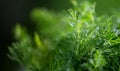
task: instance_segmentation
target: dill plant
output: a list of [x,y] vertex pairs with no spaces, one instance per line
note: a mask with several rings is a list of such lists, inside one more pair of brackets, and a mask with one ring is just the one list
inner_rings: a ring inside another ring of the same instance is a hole
[[31,14],[31,18],[34,22],[36,26],[36,30],[33,35],[29,34],[26,29],[19,25],[16,26],[15,31],[15,38],[18,40],[8,49],[10,50],[10,54],[8,55],[11,59],[16,61],[21,65],[24,67],[25,71],[119,71],[120,69],[120,27],[119,17],[116,13],[111,16],[104,16],[106,15],[101,16],[97,16],[95,12],[95,4],[91,3],[87,1],[83,1],[82,3],[75,1],[77,0],[72,0],[72,2],[74,6],[74,8],[70,9],[65,13],[57,14],[53,12],[48,11],[44,9],[37,9],[33,10]]

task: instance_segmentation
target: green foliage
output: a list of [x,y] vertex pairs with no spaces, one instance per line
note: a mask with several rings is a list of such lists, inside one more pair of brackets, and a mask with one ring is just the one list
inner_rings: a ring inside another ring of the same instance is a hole
[[50,12],[44,9],[37,9],[33,10],[31,14],[31,18],[34,22],[36,26],[36,30],[34,36],[34,37],[28,34],[26,30],[19,25],[17,25],[15,31],[15,35],[18,40],[19,41],[15,43],[14,42],[10,49],[9,47],[10,53],[9,57],[14,60],[16,61],[24,67],[26,71],[119,71],[120,69],[120,27],[119,16],[117,13],[111,16],[96,16],[95,11],[95,4],[89,3],[88,1],[84,1],[81,3],[75,1],[77,0],[72,0],[74,7],[73,9],[69,9],[68,12],[64,13],[57,14],[53,12]]

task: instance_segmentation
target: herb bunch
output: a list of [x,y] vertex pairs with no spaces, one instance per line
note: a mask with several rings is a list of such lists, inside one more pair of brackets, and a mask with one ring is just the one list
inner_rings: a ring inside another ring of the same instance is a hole
[[74,6],[74,8],[70,9],[65,13],[56,14],[56,13],[48,11],[44,9],[36,9],[32,11],[31,15],[31,19],[34,21],[36,30],[33,35],[30,35],[25,28],[24,28],[19,25],[16,26],[15,31],[15,38],[18,40],[9,48],[10,52],[10,55],[8,55],[11,59],[16,61],[25,68],[25,71],[120,71],[120,61],[119,63],[120,57],[120,26],[119,17],[116,13],[111,16],[104,15],[102,16],[97,16],[95,12],[95,4],[91,3],[87,1],[82,1],[84,2],[80,3],[74,0],[72,0],[72,2]]

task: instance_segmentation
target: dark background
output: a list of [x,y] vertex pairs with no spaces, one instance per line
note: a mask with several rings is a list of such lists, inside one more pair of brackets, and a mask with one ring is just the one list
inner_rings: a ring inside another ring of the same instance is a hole
[[[14,39],[11,30],[12,32],[12,29],[17,22],[19,22],[23,25],[29,27],[27,28],[32,30],[31,27],[31,23],[29,17],[29,15],[32,9],[37,8],[35,7],[45,8],[56,11],[57,12],[70,8],[71,6],[70,0],[1,0],[0,3],[0,9],[1,7],[0,12],[0,71],[17,71],[16,69],[19,65],[15,62],[10,60],[7,56],[8,52],[8,46],[10,46],[13,41],[14,43]],[[120,6],[119,3],[120,5],[120,0],[91,0],[95,2],[96,2],[96,11],[98,15],[105,14],[109,14],[110,16],[112,9],[114,9],[119,10]]]

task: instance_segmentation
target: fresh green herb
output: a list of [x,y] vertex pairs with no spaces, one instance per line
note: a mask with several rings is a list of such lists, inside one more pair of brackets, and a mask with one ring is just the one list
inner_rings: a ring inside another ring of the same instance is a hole
[[48,10],[41,9],[37,9],[33,10],[31,14],[31,18],[34,22],[36,26],[34,37],[27,33],[27,30],[26,30],[19,25],[16,26],[15,31],[15,36],[18,41],[14,43],[13,44],[9,49],[10,51],[9,57],[13,60],[17,61],[20,64],[25,68],[25,71],[120,71],[120,28],[119,15],[115,14],[111,16],[97,16],[95,12],[95,4],[87,1],[83,1],[82,3],[77,2],[76,0],[72,0],[72,2],[74,6],[74,8],[70,9],[65,13],[55,14],[57,13],[46,11]]

